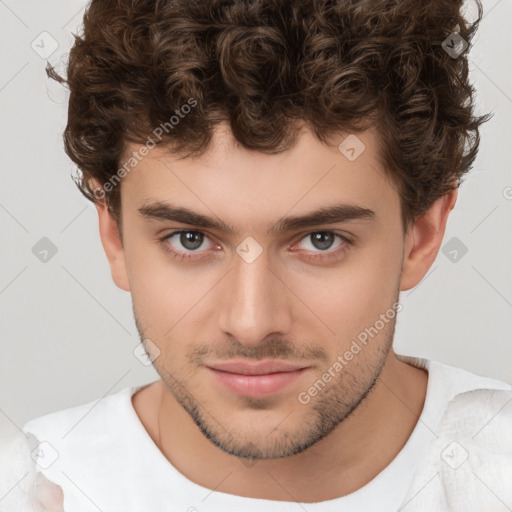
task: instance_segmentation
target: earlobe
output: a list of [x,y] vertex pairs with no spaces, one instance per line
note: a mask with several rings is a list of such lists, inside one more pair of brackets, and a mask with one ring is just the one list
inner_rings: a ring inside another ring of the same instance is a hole
[[108,209],[104,200],[102,202],[95,205],[98,213],[99,223],[99,228],[101,241],[110,265],[111,273],[113,279],[116,285],[121,289],[126,291],[130,291],[130,286],[126,266],[125,253],[118,227],[116,221]]
[[400,286],[400,290],[404,291],[414,287],[422,280],[435,260],[442,243],[449,214],[455,205],[459,189],[455,188],[434,202],[428,210],[420,217],[414,223],[410,228],[405,239],[403,265]]

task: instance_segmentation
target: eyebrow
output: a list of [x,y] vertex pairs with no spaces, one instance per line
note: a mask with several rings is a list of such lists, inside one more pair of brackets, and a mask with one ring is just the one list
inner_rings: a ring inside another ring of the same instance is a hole
[[[331,224],[356,220],[374,220],[377,216],[373,210],[352,204],[338,204],[340,205],[327,206],[315,211],[298,216],[290,216],[282,218],[268,230],[268,234],[282,233],[322,224]],[[217,218],[212,218],[186,208],[159,201],[154,203],[142,205],[137,211],[142,217],[153,220],[166,221],[173,221],[203,228],[212,229],[233,234],[240,234],[237,230],[228,224]]]

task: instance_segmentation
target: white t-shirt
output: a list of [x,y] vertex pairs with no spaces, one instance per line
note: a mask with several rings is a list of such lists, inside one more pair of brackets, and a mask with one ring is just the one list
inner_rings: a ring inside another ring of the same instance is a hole
[[144,386],[131,386],[95,401],[42,416],[25,423],[23,430],[34,434],[41,442],[46,441],[43,459],[51,462],[57,452],[59,457],[42,473],[63,488],[65,512],[175,512],[254,512],[258,511],[287,512],[365,512],[426,511],[495,512],[512,510],[512,385],[437,362],[399,355],[405,362],[427,370],[429,375],[425,404],[417,424],[406,444],[387,467],[360,489],[346,496],[314,503],[303,503],[249,498],[211,490],[194,483],[182,474],[165,458],[144,428],[133,407],[130,397]]

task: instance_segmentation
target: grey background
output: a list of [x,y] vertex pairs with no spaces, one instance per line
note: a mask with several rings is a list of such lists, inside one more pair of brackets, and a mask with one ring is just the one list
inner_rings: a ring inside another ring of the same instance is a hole
[[[48,39],[43,46],[39,34],[45,30],[59,43],[56,51],[47,60],[63,63],[83,15],[84,1],[28,1],[0,0],[0,135],[1,147],[0,223],[1,227],[0,264],[0,425],[14,430],[33,417],[100,398],[129,385],[143,384],[159,378],[153,368],[144,366],[132,353],[139,342],[134,322],[129,294],[115,287],[100,241],[96,209],[81,196],[70,178],[74,167],[63,151],[62,134],[66,121],[67,91],[45,77],[45,62],[31,46],[33,40],[42,50],[50,48]],[[484,0],[485,16],[470,56],[472,78],[476,83],[480,112],[495,111],[495,116],[482,130],[481,151],[473,169],[460,189],[458,201],[450,217],[441,251],[426,277],[417,287],[401,294],[403,309],[398,319],[395,345],[397,352],[435,359],[512,383],[512,236],[511,116],[512,106],[511,30],[512,4],[511,0]],[[43,264],[31,250],[45,236],[56,246],[57,253]],[[455,262],[448,257],[454,248],[459,250],[464,245],[468,251]]]

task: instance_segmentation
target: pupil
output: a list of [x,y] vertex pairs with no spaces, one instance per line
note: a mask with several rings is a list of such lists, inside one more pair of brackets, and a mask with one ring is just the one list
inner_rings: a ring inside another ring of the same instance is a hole
[[328,249],[332,245],[333,241],[333,234],[326,232],[319,232],[312,235],[313,244],[316,248],[321,249]]
[[180,243],[188,249],[192,250],[197,248],[201,246],[202,240],[202,234],[195,232],[182,232],[180,238]]

